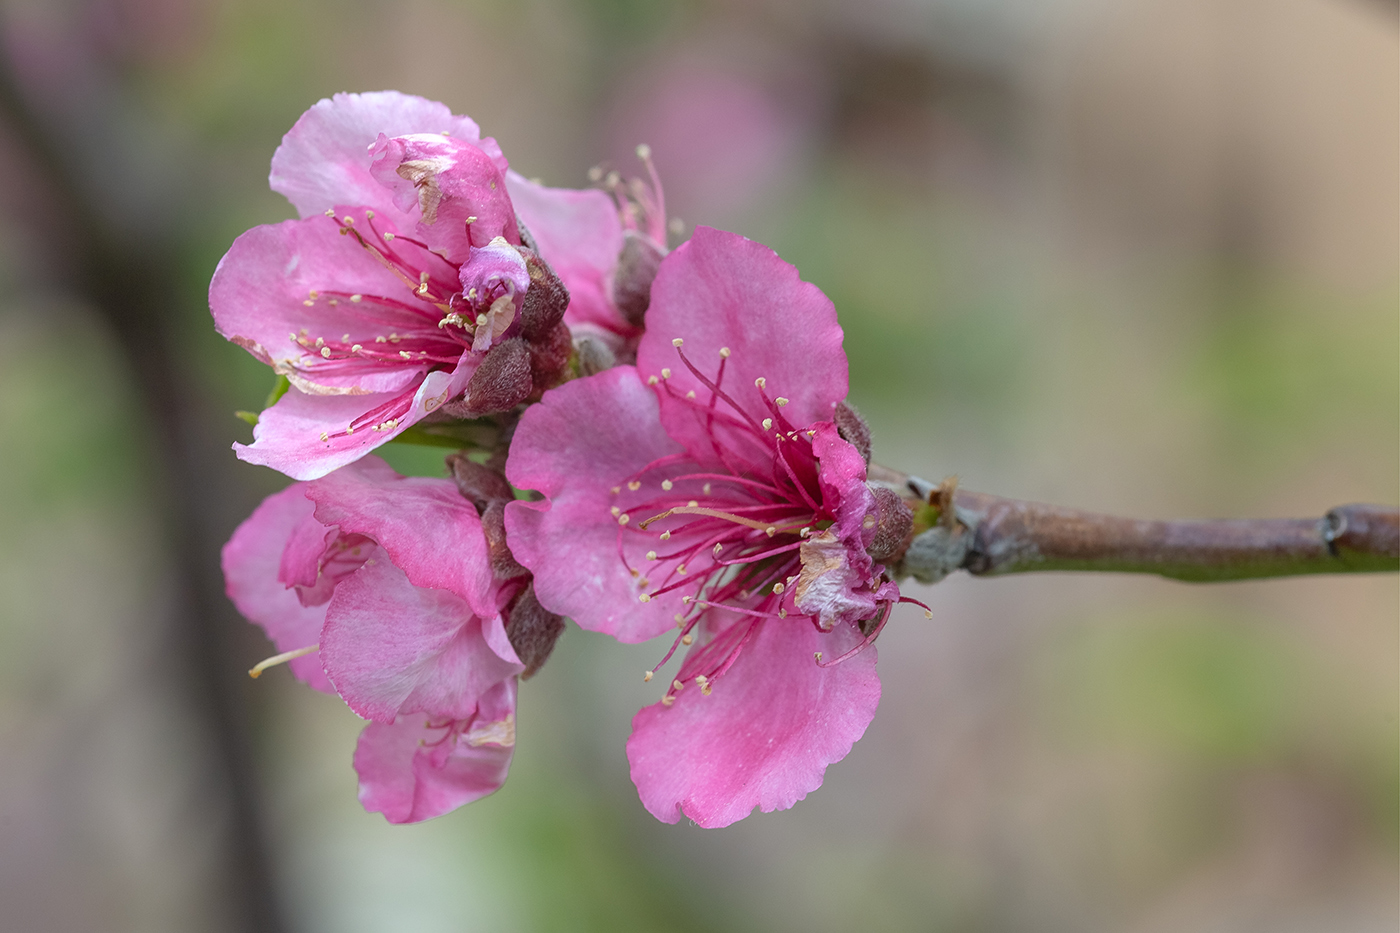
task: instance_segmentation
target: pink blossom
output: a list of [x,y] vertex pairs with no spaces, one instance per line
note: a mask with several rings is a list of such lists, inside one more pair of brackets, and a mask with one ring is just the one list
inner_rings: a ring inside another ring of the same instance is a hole
[[222,553],[228,595],[245,616],[261,626],[280,652],[310,651],[289,661],[293,674],[318,690],[338,693],[357,714],[371,721],[361,735],[354,758],[363,805],[397,823],[431,818],[492,792],[504,782],[513,750],[516,677],[524,668],[505,633],[506,617],[527,579],[501,581],[493,578],[488,545],[476,510],[449,480],[402,477],[372,455],[310,483],[297,483],[265,500],[235,532]]
[[868,553],[879,522],[879,505],[867,483],[865,457],[832,424],[847,392],[847,365],[834,306],[768,248],[732,234],[701,228],[661,263],[635,368],[623,366],[554,389],[521,417],[506,470],[513,485],[542,491],[545,502],[512,502],[505,519],[515,557],[535,574],[535,593],[543,606],[630,643],[677,631],[664,665],[678,646],[693,644],[660,702],[637,713],[628,747],[634,781],[649,812],[670,823],[685,815],[704,826],[726,826],[758,806],[765,811],[789,807],[820,785],[826,766],[844,757],[874,716],[880,693],[872,642],[900,593]]
[[[491,348],[519,331],[532,276],[512,201],[507,163],[494,139],[482,138],[476,123],[438,103],[394,92],[337,95],[310,108],[286,135],[272,160],[271,186],[294,204],[301,218],[254,228],[238,238],[220,263],[210,287],[210,304],[219,332],[289,378],[293,388],[258,418],[252,446],[234,445],[240,458],[273,467],[297,479],[312,480],[360,457],[471,389],[470,379]],[[605,194],[532,189],[531,217],[548,248],[540,259],[568,271],[563,284],[578,280],[583,304],[589,301],[585,272],[622,247],[618,218],[595,210],[574,217],[566,209],[576,200],[595,205]],[[557,317],[526,338],[548,345]]]

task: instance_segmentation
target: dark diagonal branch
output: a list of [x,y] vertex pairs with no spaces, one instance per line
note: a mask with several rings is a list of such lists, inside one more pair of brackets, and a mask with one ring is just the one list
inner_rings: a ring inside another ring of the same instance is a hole
[[889,484],[908,497],[928,503],[939,517],[932,526],[915,534],[895,564],[904,573],[925,582],[935,582],[958,568],[978,576],[1057,570],[1150,573],[1178,580],[1209,582],[1321,573],[1393,572],[1400,569],[1400,509],[1364,504],[1339,506],[1320,518],[1150,521],[1130,519],[957,489],[950,482],[938,486],[900,472],[872,465],[871,479]]

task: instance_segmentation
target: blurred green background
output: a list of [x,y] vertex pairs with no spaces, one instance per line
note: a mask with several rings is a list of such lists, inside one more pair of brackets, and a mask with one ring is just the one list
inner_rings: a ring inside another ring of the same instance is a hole
[[[1397,8],[1380,0],[459,0],[13,0],[3,4],[6,64],[36,127],[0,126],[0,927],[20,931],[839,931],[1393,931],[1398,923],[1397,579],[1319,578],[1205,586],[1090,574],[950,581],[915,591],[936,613],[898,615],[879,641],[885,696],[870,732],[804,803],[715,832],[657,823],[637,803],[622,748],[657,646],[624,646],[570,627],[547,668],[521,689],[518,748],[509,782],[497,795],[427,824],[394,828],[359,809],[350,757],[360,723],[342,704],[275,673],[253,683],[241,673],[270,649],[217,598],[217,546],[282,476],[235,461],[228,445],[249,435],[231,412],[260,406],[269,372],[212,331],[204,294],[215,263],[240,231],[293,214],[265,185],[271,151],[304,108],[335,91],[393,88],[441,100],[478,120],[524,174],[575,187],[598,162],[633,170],[632,147],[651,144],[673,215],[745,233],[774,247],[837,302],[851,359],[852,397],[873,424],[878,459],[935,480],[956,472],[969,488],[1145,517],[1318,515],[1344,501],[1400,501],[1400,183]],[[101,297],[150,286],[165,304],[146,332],[110,314]],[[90,223],[104,224],[117,248],[106,292],[91,283]],[[403,471],[443,475],[440,451],[396,446],[386,455]],[[67,184],[94,217],[49,193]]]

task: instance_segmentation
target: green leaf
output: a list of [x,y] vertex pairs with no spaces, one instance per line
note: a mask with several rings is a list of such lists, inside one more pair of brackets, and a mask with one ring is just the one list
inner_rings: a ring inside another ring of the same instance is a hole
[[243,410],[238,410],[234,412],[235,417],[251,425],[256,426],[259,420],[259,413]]

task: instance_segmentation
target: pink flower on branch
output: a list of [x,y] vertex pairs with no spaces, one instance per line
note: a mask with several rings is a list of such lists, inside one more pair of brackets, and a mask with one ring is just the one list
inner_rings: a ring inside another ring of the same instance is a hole
[[635,643],[673,630],[676,639],[662,664],[682,645],[691,646],[660,702],[637,713],[628,747],[633,779],[649,812],[670,823],[684,814],[704,826],[726,826],[758,807],[766,811],[789,807],[821,784],[826,765],[843,758],[874,716],[880,692],[872,643],[901,595],[876,558],[908,522],[907,508],[866,486],[866,457],[836,427],[854,420],[844,401],[848,379],[841,332],[831,301],[767,248],[732,234],[701,228],[659,265],[636,367],[620,367],[554,389],[521,417],[506,469],[513,484],[542,491],[546,501],[510,503],[505,521],[514,556],[534,573],[539,602],[585,627]]
[[538,611],[522,570],[504,580],[492,571],[491,548],[476,510],[449,480],[401,477],[376,457],[368,457],[314,482],[297,483],[265,500],[234,534],[222,552],[228,595],[245,616],[263,627],[297,677],[318,690],[338,693],[357,714],[371,721],[361,735],[354,757],[363,805],[396,823],[427,820],[494,791],[504,782],[514,746],[516,682],[524,668],[506,630],[514,615]]
[[[456,413],[469,415],[508,408],[556,382],[572,348],[564,316],[572,287],[580,291],[580,314],[596,315],[601,278],[622,251],[622,226],[608,196],[601,191],[573,192],[536,186],[511,173],[499,146],[466,117],[454,115],[442,104],[394,92],[336,96],[309,109],[289,132],[272,160],[271,186],[292,201],[302,219],[257,227],[237,239],[214,273],[209,300],[219,332],[289,378],[293,388],[259,418],[251,446],[234,445],[240,457],[309,481],[353,461],[451,401],[463,399]],[[511,190],[525,194],[527,224],[536,224],[542,251],[518,222]]]

